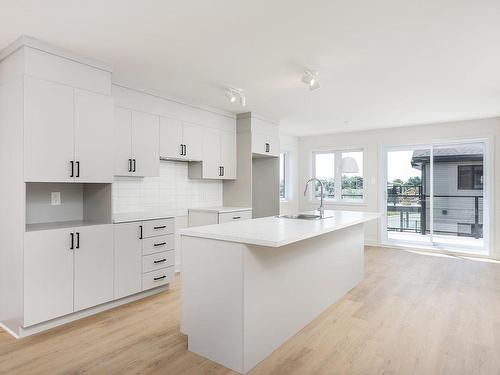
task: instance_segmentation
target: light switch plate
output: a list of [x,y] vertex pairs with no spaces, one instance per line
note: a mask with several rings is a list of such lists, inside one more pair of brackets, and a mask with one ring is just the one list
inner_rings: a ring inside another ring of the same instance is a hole
[[61,205],[61,193],[59,192],[51,192],[51,205],[56,206]]

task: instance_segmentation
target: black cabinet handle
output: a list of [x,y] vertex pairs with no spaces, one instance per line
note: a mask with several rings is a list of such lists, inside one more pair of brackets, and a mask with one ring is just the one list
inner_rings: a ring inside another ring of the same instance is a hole
[[184,156],[188,155],[187,154],[187,145],[184,145]]
[[222,168],[223,167],[219,166],[219,176],[222,176]]
[[71,233],[70,235],[71,239],[71,243],[70,250],[73,250],[74,248],[74,233]]
[[80,247],[80,234],[78,231],[76,234],[76,249],[79,249]]
[[270,144],[269,143],[265,143],[265,152],[270,152]]
[[164,259],[154,261],[154,264],[162,263],[166,261],[165,257]]
[[132,172],[132,159],[128,159],[128,172]]
[[79,178],[80,176],[80,162],[78,161],[76,161],[76,175],[75,177]]
[[136,172],[136,159],[132,159],[133,161],[133,168],[132,172]]
[[164,225],[162,226],[157,226],[153,228],[156,230],[160,229],[164,229],[167,227]]
[[141,225],[139,226],[140,230],[140,235],[139,239],[143,239],[143,225]]
[[222,176],[225,176],[225,168],[226,167],[222,166]]
[[183,144],[180,144],[180,155],[183,156],[184,155],[184,151]]
[[233,217],[233,220],[241,219],[241,216],[235,216],[237,217]]
[[155,281],[163,279],[164,279],[167,277],[164,275],[160,277],[155,277],[154,280]]
[[166,245],[166,242],[161,242],[163,243],[155,243],[154,246],[155,247],[163,246]]
[[74,161],[70,161],[71,168],[71,172],[70,177],[74,177]]

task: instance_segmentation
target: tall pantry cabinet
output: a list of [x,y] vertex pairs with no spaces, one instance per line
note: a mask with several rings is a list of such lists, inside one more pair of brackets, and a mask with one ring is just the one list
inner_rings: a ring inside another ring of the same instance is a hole
[[113,300],[113,234],[111,211],[111,185],[114,173],[113,155],[114,107],[111,95],[111,69],[106,65],[70,54],[28,37],[22,37],[0,53],[0,162],[3,166],[0,188],[0,324],[16,336],[24,336],[37,325]]

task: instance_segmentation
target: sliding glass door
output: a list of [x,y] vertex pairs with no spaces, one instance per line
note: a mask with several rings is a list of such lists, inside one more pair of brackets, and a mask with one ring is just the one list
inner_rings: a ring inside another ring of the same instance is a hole
[[385,148],[385,157],[383,169],[385,173],[385,195],[383,203],[386,209],[386,217],[383,235],[386,242],[396,244],[413,244],[480,254],[485,253],[485,237],[487,217],[484,208],[486,186],[485,171],[485,142],[478,141],[414,146],[391,147]]

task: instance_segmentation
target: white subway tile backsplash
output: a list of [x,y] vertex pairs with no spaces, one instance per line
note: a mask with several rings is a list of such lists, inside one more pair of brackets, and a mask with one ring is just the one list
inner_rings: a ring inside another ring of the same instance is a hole
[[187,162],[161,161],[160,166],[160,177],[141,178],[131,177],[116,177],[113,186],[113,212],[118,213],[133,212],[164,211],[171,212],[176,216],[186,216],[188,208],[195,207],[223,206],[223,188],[222,181],[200,180],[188,179],[188,166]]

